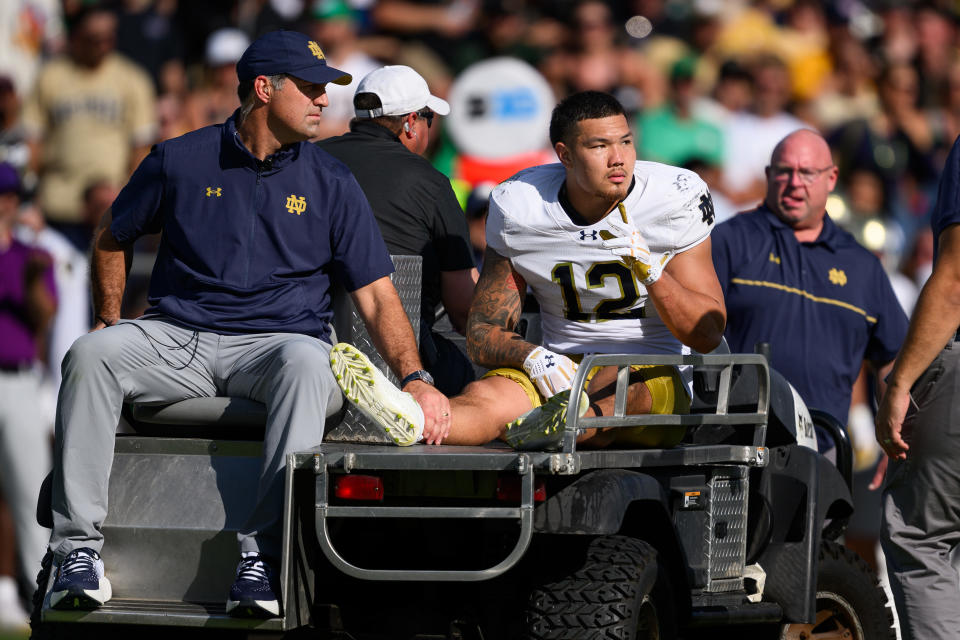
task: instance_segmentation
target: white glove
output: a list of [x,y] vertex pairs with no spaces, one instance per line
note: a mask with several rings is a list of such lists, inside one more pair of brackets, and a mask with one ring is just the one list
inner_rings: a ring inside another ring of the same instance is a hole
[[619,225],[612,221],[610,223],[621,235],[615,235],[605,230],[600,232],[601,239],[603,237],[602,247],[611,251],[614,255],[621,256],[625,264],[632,270],[639,281],[645,286],[649,286],[658,280],[662,274],[662,265],[667,255],[659,260],[651,254],[649,247],[643,236],[638,230]]
[[526,358],[523,363],[524,369],[542,395],[548,399],[554,395],[571,388],[571,383],[578,366],[574,361],[563,355],[557,354],[542,347],[537,347]]

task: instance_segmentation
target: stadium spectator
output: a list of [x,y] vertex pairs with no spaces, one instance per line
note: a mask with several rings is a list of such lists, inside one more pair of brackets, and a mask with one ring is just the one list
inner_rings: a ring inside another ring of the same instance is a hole
[[763,197],[767,187],[764,182],[764,171],[774,147],[788,134],[807,125],[786,111],[790,98],[790,78],[787,66],[781,59],[773,55],[765,54],[755,59],[750,67],[753,81],[753,98],[749,109],[734,113],[723,131],[724,144],[726,149],[723,180],[725,193],[737,206],[752,206]]
[[955,61],[950,66],[941,98],[928,114],[935,132],[935,136],[940,143],[937,156],[934,162],[937,168],[944,163],[946,156],[944,149],[943,141],[955,140],[960,134],[960,61]]
[[745,66],[734,60],[727,60],[721,64],[716,80],[709,95],[695,96],[692,106],[693,117],[712,123],[722,131],[725,130],[730,120],[737,114],[748,109],[753,101],[753,77]]
[[81,250],[87,250],[93,228],[82,218],[82,189],[94,177],[105,177],[118,184],[122,183],[147,151],[155,136],[154,90],[148,76],[132,63],[114,51],[116,16],[106,9],[93,6],[82,9],[76,16],[70,35],[69,55],[52,60],[44,65],[32,94],[25,104],[23,122],[33,148],[31,165],[39,174],[38,202],[51,225],[63,233]]
[[641,158],[681,167],[692,159],[701,159],[712,165],[720,165],[723,161],[723,137],[720,129],[713,124],[695,117],[692,112],[692,103],[695,96],[694,81],[695,59],[685,57],[674,64],[670,76],[670,95],[666,104],[642,111],[636,120],[638,135],[638,154]]
[[589,90],[604,91],[619,97],[634,110],[642,103],[649,106],[662,104],[666,96],[666,83],[662,73],[652,67],[639,50],[626,46],[621,26],[614,22],[611,6],[600,0],[580,0],[573,9],[570,47],[565,57],[567,91],[570,93]]
[[917,52],[913,62],[918,72],[919,82],[919,106],[924,109],[934,108],[941,100],[949,79],[950,69],[958,57],[956,17],[948,10],[934,2],[920,2],[915,6],[914,23],[917,35]]
[[[20,577],[29,581],[38,571],[48,533],[36,522],[36,504],[42,482],[50,467],[49,430],[39,409],[41,370],[49,326],[56,310],[56,289],[51,258],[45,251],[21,243],[13,233],[20,206],[20,180],[14,167],[0,163],[0,336],[4,336],[0,343],[0,484],[13,518]],[[0,579],[0,591],[9,587],[3,587]]]
[[[345,71],[355,78],[363,78],[383,65],[362,50],[360,46],[358,31],[359,27],[356,13],[345,0],[316,0],[311,10],[312,21],[309,32],[317,42],[322,44],[326,56],[330,64]],[[350,130],[350,121],[353,116],[353,107],[352,100],[356,87],[330,85],[327,90],[331,105],[325,109],[318,139],[344,134]]]
[[464,332],[478,274],[472,257],[466,219],[447,178],[420,156],[427,147],[434,117],[448,115],[450,108],[446,101],[431,95],[426,81],[409,66],[391,65],[376,70],[362,79],[353,100],[356,115],[347,134],[322,141],[320,147],[346,164],[354,174],[371,205],[388,248],[393,255],[419,255],[423,257],[420,323],[420,354],[426,369],[436,381],[437,388],[447,395],[459,393],[465,385],[473,380],[473,367],[462,352],[450,341],[432,330],[440,304],[457,331]]
[[0,3],[0,75],[10,78],[18,94],[25,95],[29,92],[35,81],[44,56],[57,53],[62,49],[64,42],[63,12],[61,0],[6,0]]
[[[0,162],[9,164],[15,168],[22,178],[28,175],[29,170],[30,150],[20,118],[21,102],[20,97],[11,79],[5,76],[0,76]],[[28,183],[33,183],[31,176],[24,181]]]
[[202,85],[189,94],[184,108],[188,130],[192,130],[202,127],[223,122],[240,106],[237,90],[238,83],[235,66],[250,43],[246,34],[238,29],[224,28],[213,32],[208,38],[205,52]]
[[880,75],[878,87],[881,109],[873,118],[852,120],[826,135],[841,175],[852,175],[855,170],[862,169],[876,173],[883,181],[886,200],[891,206],[893,216],[911,237],[923,223],[923,217],[927,214],[926,200],[920,197],[935,179],[938,173],[933,164],[936,148],[933,128],[923,112],[918,107],[918,79],[916,70],[906,62],[886,65]]
[[[89,271],[89,260],[87,255],[79,250],[61,234],[47,225],[39,209],[34,204],[26,204],[21,209],[17,219],[16,236],[21,242],[44,250],[52,257],[57,293],[57,309],[52,321],[44,360],[46,364],[38,408],[42,414],[46,430],[52,435],[53,431],[56,404],[61,378],[61,363],[68,349],[77,338],[87,333],[92,325],[90,308]],[[108,201],[100,213],[110,205]]]
[[137,0],[122,0],[117,10],[117,51],[134,62],[150,76],[158,93],[164,93],[163,78],[171,73],[169,67],[178,67],[177,73],[182,73],[184,65],[182,51],[183,46],[174,18],[176,3],[171,1]]
[[851,120],[861,120],[873,118],[879,113],[880,107],[875,85],[875,65],[863,43],[844,34],[834,41],[832,49],[834,69],[823,90],[812,102],[811,109],[812,117],[822,131],[830,131]]

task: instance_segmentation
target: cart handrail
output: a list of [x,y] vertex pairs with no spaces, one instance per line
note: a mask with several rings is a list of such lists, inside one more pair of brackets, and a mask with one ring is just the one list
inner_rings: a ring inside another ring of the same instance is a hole
[[[700,424],[716,416],[724,416],[723,423],[733,425],[750,425],[754,427],[753,447],[762,447],[764,443],[770,402],[770,383],[769,366],[766,357],[760,354],[708,354],[686,355],[652,354],[589,354],[583,358],[572,381],[570,398],[562,444],[562,452],[570,454],[576,453],[576,438],[584,429],[604,427],[624,428],[633,426]],[[721,368],[716,413],[693,416],[640,414],[626,415],[626,397],[630,368],[634,365],[710,366]],[[581,396],[590,370],[600,366],[618,366],[613,416],[595,417],[580,417]],[[733,370],[735,366],[753,366],[759,368],[757,409],[756,413],[728,414],[731,387],[733,382]]]

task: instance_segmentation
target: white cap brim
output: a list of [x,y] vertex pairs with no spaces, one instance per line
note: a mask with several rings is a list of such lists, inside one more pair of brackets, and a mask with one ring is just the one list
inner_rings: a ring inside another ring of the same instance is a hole
[[425,106],[431,109],[435,113],[441,116],[447,116],[450,112],[450,107],[448,102],[436,96],[430,95]]

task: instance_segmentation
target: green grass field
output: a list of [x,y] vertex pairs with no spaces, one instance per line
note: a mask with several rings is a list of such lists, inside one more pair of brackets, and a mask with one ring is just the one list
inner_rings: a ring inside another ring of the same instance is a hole
[[29,632],[25,631],[21,633],[17,632],[12,632],[8,631],[0,630],[0,640],[26,640],[29,636]]

